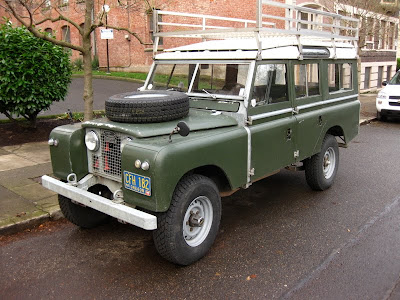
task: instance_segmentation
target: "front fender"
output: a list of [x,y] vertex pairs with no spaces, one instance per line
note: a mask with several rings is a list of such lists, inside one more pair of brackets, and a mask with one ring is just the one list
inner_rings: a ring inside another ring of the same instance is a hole
[[[151,196],[142,195],[126,188],[123,180],[123,189],[125,202],[153,211],[162,212],[168,209],[176,186],[180,179],[188,172],[201,166],[212,165],[216,166],[224,171],[232,188],[240,187],[246,183],[247,175],[247,133],[243,128],[235,127],[234,128],[216,129],[212,131],[194,132],[187,137],[173,136],[172,143],[168,143],[168,137],[162,137],[145,140],[136,140],[129,143],[124,147],[122,158],[122,173],[126,171],[149,177],[151,181]],[[147,171],[138,169],[133,165],[136,159],[149,162],[151,168]]]

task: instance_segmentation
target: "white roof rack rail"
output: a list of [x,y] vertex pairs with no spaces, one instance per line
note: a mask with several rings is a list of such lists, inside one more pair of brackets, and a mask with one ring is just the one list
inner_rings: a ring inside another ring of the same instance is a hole
[[[157,52],[160,37],[161,38],[168,37],[199,38],[205,40],[209,39],[254,38],[257,40],[259,53],[261,53],[261,38],[281,36],[296,36],[300,52],[302,52],[302,45],[301,38],[304,37],[326,41],[331,41],[336,57],[336,42],[341,42],[350,43],[356,48],[359,37],[358,29],[360,20],[337,14],[305,7],[289,5],[279,2],[268,0],[256,0],[257,7],[257,11],[255,20],[222,17],[209,15],[193,14],[158,10],[154,10],[153,14],[154,30],[153,34],[155,38],[153,48],[154,56]],[[275,15],[266,13],[269,7],[277,7],[282,9],[281,15]],[[302,20],[302,12],[314,15],[313,21]]]

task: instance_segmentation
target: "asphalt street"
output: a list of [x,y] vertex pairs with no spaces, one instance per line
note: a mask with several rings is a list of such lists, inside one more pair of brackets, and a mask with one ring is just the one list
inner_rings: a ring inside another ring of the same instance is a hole
[[[110,96],[121,93],[133,91],[136,91],[138,87],[142,86],[143,84],[134,82],[118,80],[98,79],[93,79],[94,99],[94,105],[93,103],[94,110],[104,110],[105,102]],[[69,109],[73,112],[84,112],[83,91],[83,78],[73,78],[69,88],[68,93],[64,101],[55,102],[51,105],[49,110],[43,111],[39,113],[39,116],[64,114]],[[0,114],[0,119],[7,119],[6,115]]]
[[284,171],[256,183],[250,188],[223,199],[223,213],[221,227],[214,246],[205,258],[188,267],[178,267],[163,260],[157,253],[153,244],[151,232],[113,222],[91,230],[82,230],[65,221],[50,223],[36,230],[0,239],[0,298],[7,299],[188,299],[357,299],[400,299],[400,208],[400,193],[399,176],[400,162],[398,158],[400,121],[392,121],[387,123],[375,122],[360,127],[360,134],[347,149],[340,148],[340,165],[335,184],[328,191],[316,192],[307,187],[303,172]]

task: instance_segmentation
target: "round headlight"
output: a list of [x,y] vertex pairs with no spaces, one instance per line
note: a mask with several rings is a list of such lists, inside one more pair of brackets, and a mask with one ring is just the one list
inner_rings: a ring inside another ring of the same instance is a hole
[[144,161],[141,165],[142,170],[149,170],[150,165],[149,164],[147,161]]
[[85,143],[87,148],[91,151],[97,151],[100,145],[98,136],[95,131],[90,131],[86,133],[85,138]]
[[125,138],[121,141],[120,148],[121,153],[124,147],[128,142],[132,141],[132,138],[128,137],[126,138]]

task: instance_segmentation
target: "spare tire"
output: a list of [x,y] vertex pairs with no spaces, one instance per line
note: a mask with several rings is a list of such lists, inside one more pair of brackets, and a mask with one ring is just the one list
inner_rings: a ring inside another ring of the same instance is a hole
[[187,95],[183,93],[175,91],[141,91],[139,92],[131,92],[119,94],[110,97],[105,103],[105,111],[108,118],[113,121],[127,123],[140,123],[163,122],[173,120],[184,117],[189,113],[189,100]]

